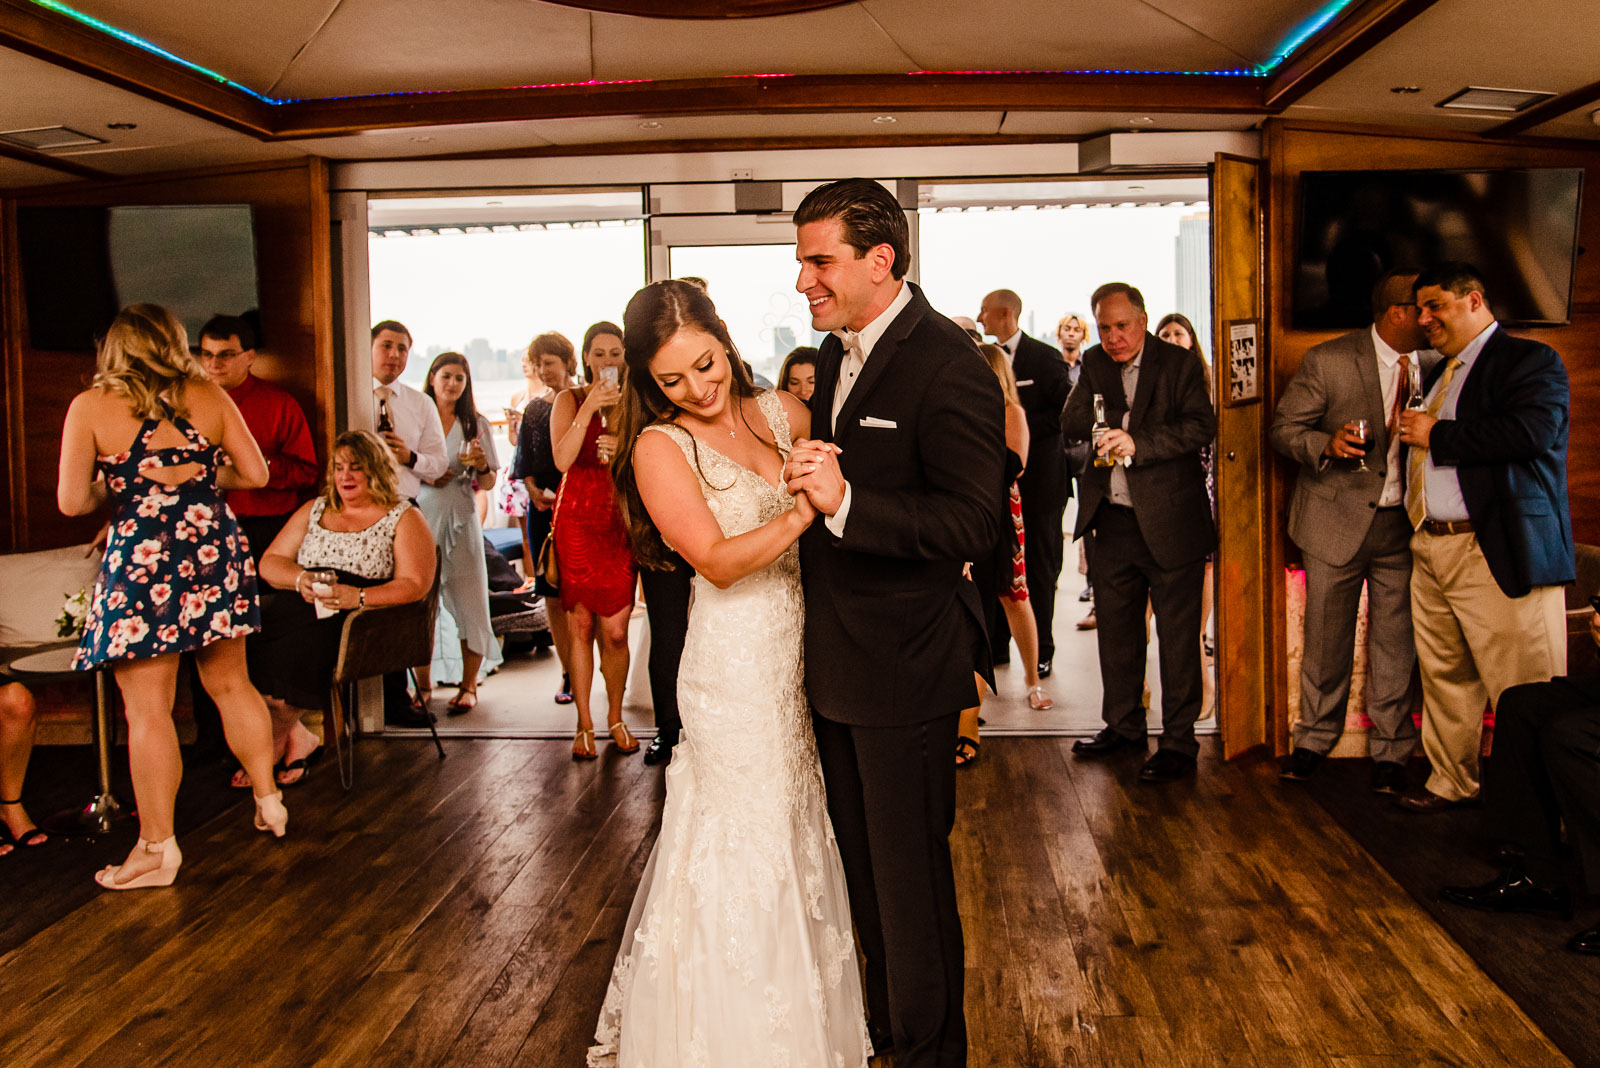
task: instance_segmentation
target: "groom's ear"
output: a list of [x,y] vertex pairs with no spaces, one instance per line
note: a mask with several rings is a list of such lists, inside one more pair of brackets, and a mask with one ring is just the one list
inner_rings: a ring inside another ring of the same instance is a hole
[[872,247],[866,252],[865,257],[871,261],[871,277],[874,284],[881,284],[891,276],[896,256],[893,247],[887,243],[881,243]]

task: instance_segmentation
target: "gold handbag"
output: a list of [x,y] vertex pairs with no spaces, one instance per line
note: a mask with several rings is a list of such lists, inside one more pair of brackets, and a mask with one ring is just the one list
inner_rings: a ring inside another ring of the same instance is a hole
[[560,582],[555,533],[561,500],[564,493],[565,478],[563,478],[552,510],[551,531],[546,537],[538,555],[537,564],[537,571],[542,574],[545,584],[552,589],[559,589]]

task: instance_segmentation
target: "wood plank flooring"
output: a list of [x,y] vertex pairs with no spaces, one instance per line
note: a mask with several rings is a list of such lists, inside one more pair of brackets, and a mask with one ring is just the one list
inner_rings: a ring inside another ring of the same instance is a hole
[[[243,803],[187,835],[179,884],[168,890],[100,894],[0,958],[0,1065],[23,1066],[580,1066],[623,925],[659,821],[663,777],[634,756],[574,765],[563,742],[460,739],[442,764],[424,742],[364,741],[355,793],[344,796],[326,767],[290,796],[290,837],[277,843],[253,832]],[[961,812],[954,841],[966,939],[971,1065],[1018,1068],[1070,1065],[1561,1065],[1569,1063],[1451,939],[1304,793],[1278,788],[1270,765],[1223,766],[1208,748],[1197,781],[1154,789],[1133,781],[1134,762],[1074,762],[1067,739],[994,738],[961,781]]]

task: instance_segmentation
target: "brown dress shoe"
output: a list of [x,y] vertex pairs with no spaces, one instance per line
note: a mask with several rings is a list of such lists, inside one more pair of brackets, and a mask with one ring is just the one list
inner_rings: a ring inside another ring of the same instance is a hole
[[1084,631],[1097,629],[1097,620],[1095,611],[1091,608],[1090,612],[1076,624],[1076,629]]
[[1433,814],[1457,808],[1474,807],[1478,804],[1477,797],[1457,801],[1448,799],[1433,793],[1425,788],[1415,791],[1396,798],[1394,804],[1400,809],[1415,814]]

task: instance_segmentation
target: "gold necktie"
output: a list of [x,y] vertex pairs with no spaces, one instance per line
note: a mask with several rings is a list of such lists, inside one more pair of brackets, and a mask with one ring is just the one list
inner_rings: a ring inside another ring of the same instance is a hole
[[[1428,449],[1424,446],[1412,445],[1409,453],[1406,495],[1406,510],[1414,530],[1420,528],[1427,515],[1424,483]],[[1452,380],[1462,362],[1456,357],[1449,357],[1433,398],[1427,405],[1426,414],[1436,419],[1442,407]]]

